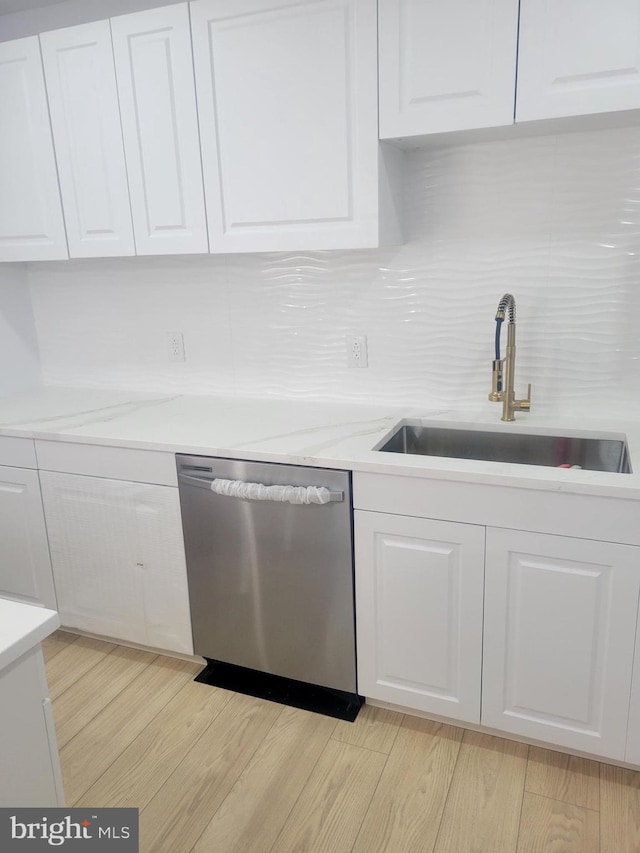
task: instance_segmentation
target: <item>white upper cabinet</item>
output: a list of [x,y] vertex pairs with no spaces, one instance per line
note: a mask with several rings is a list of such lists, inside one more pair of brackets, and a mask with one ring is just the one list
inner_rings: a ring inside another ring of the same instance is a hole
[[56,169],[38,39],[34,36],[0,44],[0,260],[11,261],[63,259],[68,257]]
[[402,138],[451,131],[510,125],[515,122],[638,109],[640,102],[640,4],[635,0],[562,0],[464,0],[379,0],[379,86],[381,139]]
[[518,92],[516,116],[517,121],[635,109],[640,106],[640,4],[635,0],[562,0],[522,0],[518,64]]
[[192,32],[210,245],[211,252],[229,252],[363,247],[379,244],[376,46],[376,1],[372,0],[197,0],[191,3]]
[[137,254],[182,253],[208,252],[208,247],[194,82],[188,5],[184,3],[111,19],[112,36]]
[[118,256],[135,254],[133,234],[109,21],[102,21],[45,33],[40,37],[70,253],[72,257]]
[[512,124],[514,117],[518,16],[518,0],[379,0],[379,29],[380,139]]

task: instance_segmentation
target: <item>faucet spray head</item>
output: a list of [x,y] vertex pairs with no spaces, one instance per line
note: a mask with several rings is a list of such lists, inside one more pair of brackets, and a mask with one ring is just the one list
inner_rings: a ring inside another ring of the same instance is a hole
[[503,377],[504,361],[500,359],[495,359],[492,363],[492,389],[488,396],[488,399],[493,402],[498,402],[503,400]]
[[498,309],[496,312],[496,320],[504,320],[508,310],[509,313],[509,323],[515,323],[516,319],[516,301],[510,293],[506,293],[498,303]]
[[495,339],[495,358],[492,364],[492,389],[489,395],[489,400],[495,402],[503,400],[504,396],[503,377],[504,365],[504,361],[501,357],[500,348],[500,333],[502,324],[508,312],[508,322],[513,327],[512,331],[515,330],[515,300],[512,294],[507,293],[500,299],[495,317],[496,324]]
[[508,323],[515,323],[516,315],[516,305],[513,295],[507,293],[500,299],[495,317],[495,321],[503,321],[508,311]]

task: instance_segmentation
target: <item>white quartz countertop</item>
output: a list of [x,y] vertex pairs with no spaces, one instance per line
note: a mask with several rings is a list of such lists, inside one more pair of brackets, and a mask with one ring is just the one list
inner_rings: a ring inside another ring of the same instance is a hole
[[[501,406],[482,400],[474,412],[457,412],[451,410],[289,399],[263,399],[188,395],[164,396],[119,390],[46,386],[31,392],[0,399],[0,435],[227,457],[412,476],[507,485],[524,488],[590,494],[640,500],[640,421],[613,416],[590,418],[582,414],[562,415],[545,411],[542,404],[530,413],[518,413],[515,423],[500,422]],[[625,474],[379,452],[375,449],[403,418],[434,424],[496,431],[551,434],[567,436],[591,433],[613,438],[626,437],[634,474]]]
[[21,603],[0,597],[0,672],[56,630],[60,624],[58,613],[38,606]]

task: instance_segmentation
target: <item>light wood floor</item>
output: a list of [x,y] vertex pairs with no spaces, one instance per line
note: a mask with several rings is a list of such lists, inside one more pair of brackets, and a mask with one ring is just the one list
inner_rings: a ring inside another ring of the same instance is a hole
[[164,853],[379,853],[640,853],[640,774],[365,705],[354,725],[192,682],[199,666],[58,631],[44,644],[68,806],[132,806],[140,808],[141,851]]

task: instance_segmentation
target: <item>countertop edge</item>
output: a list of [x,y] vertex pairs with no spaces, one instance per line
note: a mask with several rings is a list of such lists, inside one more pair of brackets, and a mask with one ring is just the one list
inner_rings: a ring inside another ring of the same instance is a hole
[[55,611],[34,605],[16,601],[5,598],[0,598],[0,664],[0,673],[54,632],[61,625],[59,614]]
[[[640,470],[630,474],[551,468],[508,463],[391,453],[374,450],[407,417],[427,425],[512,431],[494,420],[490,402],[477,411],[465,412],[438,407],[411,408],[407,406],[303,400],[206,397],[183,395],[168,397],[149,396],[116,389],[77,388],[69,386],[43,386],[26,395],[0,400],[0,437],[171,454],[179,453],[348,470],[353,472],[426,479],[634,501],[640,501]],[[561,417],[550,412],[518,421],[513,430],[523,432],[582,434],[592,432],[625,434],[633,464],[640,456],[640,418],[615,416],[588,421],[575,413]],[[37,467],[26,462],[22,467]]]
[[[255,449],[247,450],[231,446],[194,445],[152,441],[88,436],[35,430],[0,430],[0,436],[100,447],[128,449],[141,451],[216,457],[334,469],[362,473],[472,483],[538,491],[640,501],[640,484],[629,486],[610,483],[592,482],[594,478],[630,475],[564,470],[560,473],[554,469],[555,477],[544,476],[546,469],[508,463],[476,462],[472,460],[454,460],[455,467],[447,467],[447,460],[437,457],[407,457],[370,450],[358,458],[338,455],[317,456],[301,453]],[[486,466],[495,466],[501,470],[487,470]]]

